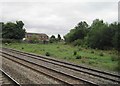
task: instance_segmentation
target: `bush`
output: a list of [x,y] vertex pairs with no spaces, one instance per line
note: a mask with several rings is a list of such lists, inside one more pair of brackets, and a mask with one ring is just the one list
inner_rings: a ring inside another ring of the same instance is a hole
[[101,56],[104,56],[104,54],[102,53],[98,54]]
[[112,56],[111,59],[113,61],[118,61],[119,60],[119,56]]
[[24,47],[20,48],[23,49],[24,49]]
[[118,64],[115,68],[116,71],[119,72],[120,72],[120,60],[119,58]]
[[45,53],[46,56],[50,56],[50,53],[48,52]]
[[56,47],[59,48],[59,46]]
[[78,48],[78,51],[82,51],[82,48]]
[[2,43],[9,43],[7,44],[12,43],[21,43],[23,41],[21,40],[9,39],[2,39]]
[[62,44],[67,45],[67,43],[65,42]]
[[40,43],[40,41],[39,40],[35,40],[31,39],[27,41],[29,42],[27,43]]
[[5,43],[5,45],[9,45],[9,43]]
[[95,64],[97,62],[91,61],[87,62],[90,64]]
[[78,46],[83,44],[82,40],[78,39],[79,40],[75,40],[73,43],[74,46]]
[[75,50],[73,55],[77,55],[77,50],[76,52]]
[[83,63],[85,63],[85,60],[80,61]]
[[64,59],[67,59],[67,57],[64,57]]
[[91,51],[92,54],[94,54],[94,51]]
[[81,59],[81,56],[78,55],[77,57],[76,55],[76,59]]

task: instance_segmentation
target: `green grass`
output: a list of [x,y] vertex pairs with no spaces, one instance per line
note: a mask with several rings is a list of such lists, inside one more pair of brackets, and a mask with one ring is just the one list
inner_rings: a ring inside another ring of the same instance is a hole
[[[106,50],[102,51],[103,50],[86,49],[81,47],[74,47],[70,45],[65,45],[61,43],[60,45],[60,43],[52,44],[35,44],[19,43],[12,43],[14,44],[5,45],[3,44],[4,47],[14,48],[20,50],[34,53],[38,54],[45,55],[49,53],[49,56],[52,57],[59,59],[65,60],[78,64],[82,64],[100,69],[102,69],[112,71],[116,71],[116,68],[118,64],[117,65],[118,61],[117,60],[113,61],[112,60],[112,56],[117,56],[116,51],[114,50],[104,51]],[[77,59],[76,58],[77,56],[81,56],[81,58]],[[74,53],[76,50],[77,54],[75,56]],[[103,55],[100,55],[101,54]]]

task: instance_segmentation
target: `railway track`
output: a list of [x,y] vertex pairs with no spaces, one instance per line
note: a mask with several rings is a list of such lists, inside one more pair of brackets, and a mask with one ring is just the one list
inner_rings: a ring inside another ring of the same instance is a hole
[[[77,85],[80,84],[78,85],[82,84],[84,86],[85,85],[98,86],[97,84],[83,79],[81,78],[70,75],[64,72],[62,72],[52,69],[49,68],[41,65],[39,65],[34,62],[22,59],[19,58],[18,60],[18,57],[16,57],[9,54],[10,55],[3,53],[3,57],[4,57],[13,61],[20,64],[25,66],[26,67],[31,69],[32,70],[42,73],[47,76],[54,78],[56,80],[61,82],[66,85],[71,86],[75,85],[76,83]],[[40,70],[38,69],[43,68]],[[12,58],[14,57],[14,59]]]
[[[120,76],[116,74],[113,74],[101,71],[100,70],[96,70],[88,68],[73,64],[66,62],[61,61],[47,57],[37,55],[29,53],[23,52],[16,50],[4,48],[3,49],[4,52],[3,53],[13,57],[17,58],[20,56],[22,57],[22,56],[26,58],[27,58],[26,61],[27,59],[32,58],[32,61],[34,59],[46,62],[46,63],[50,63],[50,64],[62,66],[62,68],[69,68],[69,70],[73,70],[75,73],[75,71],[85,73],[89,75],[89,76],[96,77],[93,79],[98,78],[100,79],[98,80],[103,79],[101,80],[106,80],[111,82],[115,82],[114,85],[115,83],[118,84],[120,83],[119,79],[120,80],[119,76],[120,78]],[[84,81],[88,83],[89,81],[89,85],[91,83],[91,84],[98,85],[98,83],[90,82],[92,81],[88,80],[82,79],[80,80]],[[78,79],[80,79],[77,75],[71,74],[70,76],[74,77]],[[15,54],[16,52],[16,55],[11,54],[14,53]],[[20,59],[24,60],[23,59],[23,58],[19,58]],[[18,57],[16,56],[17,54],[18,56]],[[38,65],[37,63],[36,65]],[[66,74],[68,75],[70,74]],[[99,84],[101,84],[100,82]],[[6,51],[8,52],[5,52]],[[60,72],[61,74],[61,71]]]
[[1,86],[9,85],[14,86],[21,86],[19,83],[8,74],[4,71],[5,70],[0,69],[1,74],[0,78],[1,76],[1,80],[0,83],[1,81]]

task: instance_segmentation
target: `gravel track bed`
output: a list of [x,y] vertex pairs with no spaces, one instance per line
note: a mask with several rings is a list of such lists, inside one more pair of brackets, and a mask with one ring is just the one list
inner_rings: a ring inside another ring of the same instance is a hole
[[32,61],[37,63],[38,64],[48,67],[54,69],[59,70],[57,71],[62,71],[70,74],[71,75],[83,78],[83,79],[92,81],[93,82],[101,84],[114,84],[112,83],[116,84],[117,83],[111,82],[111,81],[96,77],[92,75],[86,74],[82,72],[77,71],[69,69],[70,68],[67,68],[57,65],[50,63],[40,60],[25,56],[19,54],[15,54],[14,52],[14,54],[11,52],[9,52],[9,54],[19,57],[24,58],[26,60]]
[[13,84],[13,81],[11,80],[4,74],[0,71],[0,85],[7,84]]
[[61,74],[54,72],[56,71],[49,70],[45,68],[35,65],[32,64],[19,59],[12,57],[6,57],[8,58],[12,59],[11,58],[16,61],[31,67],[39,71],[41,71],[46,72],[46,73],[59,78],[60,79],[61,79],[72,84],[83,84],[81,85],[85,84],[87,83],[83,83],[83,82],[72,78],[67,76],[66,78],[66,75]]
[[[54,81],[45,76],[41,75],[43,74],[37,73],[35,71],[31,71],[31,70],[16,63],[8,59],[4,58],[3,59],[3,69],[7,70],[6,69],[8,70],[9,68],[9,73],[11,70],[11,76],[15,75],[13,76],[18,79],[15,79],[19,81],[17,82],[20,82],[22,84],[54,84],[52,83],[56,84],[58,83]],[[16,74],[14,74],[13,70],[14,72],[14,69]],[[17,74],[18,77],[16,77]]]
[[0,86],[2,85],[2,72],[0,72]]

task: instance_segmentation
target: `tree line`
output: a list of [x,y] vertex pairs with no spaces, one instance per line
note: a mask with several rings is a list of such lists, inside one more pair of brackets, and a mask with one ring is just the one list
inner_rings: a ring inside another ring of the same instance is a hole
[[62,39],[59,33],[57,37],[56,37],[53,35],[51,36],[49,42],[51,43],[58,42],[62,41]]
[[25,37],[25,33],[26,33],[24,28],[22,27],[24,27],[24,23],[21,21],[16,21],[15,23],[11,22],[6,22],[8,23],[1,22],[0,24],[2,27],[2,38],[5,39],[10,39],[21,40]]
[[116,22],[110,24],[106,23],[102,20],[97,19],[95,20],[94,20],[92,24],[90,26],[84,21],[82,21],[76,25],[73,29],[71,29],[69,33],[67,33],[64,37],[66,43],[71,43],[76,46],[77,45],[85,46],[96,49],[96,48],[99,49],[109,49],[114,48],[120,51],[120,26],[119,28],[120,24]]
[[[120,24],[117,22],[116,22],[109,24],[104,22],[103,20],[95,19],[91,25],[88,25],[87,22],[83,21],[79,22],[74,28],[70,30],[70,32],[65,35],[64,38],[65,42],[68,43],[72,44],[76,46],[83,46],[92,48],[97,49],[95,48],[100,49],[109,49],[114,48],[120,51]],[[7,23],[2,22],[1,21],[0,26],[2,26],[2,38],[5,39],[11,39],[22,40],[25,36],[26,31],[25,31],[24,27],[24,23],[21,21],[16,21],[15,23],[11,22],[7,22]],[[50,40],[50,43],[56,42],[60,42],[62,40],[60,35],[59,33],[57,38],[53,35],[51,36],[49,42]]]

